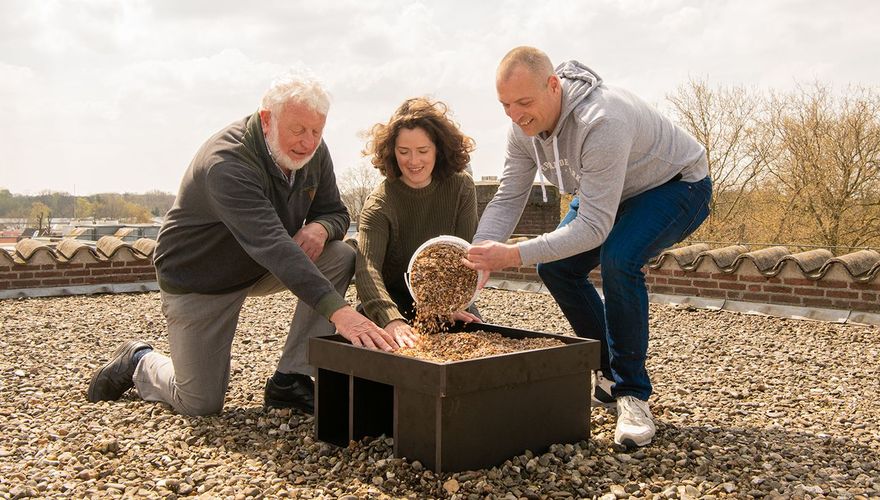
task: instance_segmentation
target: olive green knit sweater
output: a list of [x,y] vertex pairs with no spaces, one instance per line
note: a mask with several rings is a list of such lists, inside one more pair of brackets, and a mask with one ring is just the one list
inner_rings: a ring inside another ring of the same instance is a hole
[[390,290],[396,295],[407,295],[404,277],[411,256],[422,243],[435,236],[452,234],[471,242],[478,223],[475,186],[469,173],[459,172],[441,181],[434,181],[426,187],[418,189],[411,188],[398,179],[386,180],[373,191],[366,201],[359,220],[358,245],[359,249],[356,268],[356,288],[367,316],[382,328],[393,320],[403,318],[391,297]]

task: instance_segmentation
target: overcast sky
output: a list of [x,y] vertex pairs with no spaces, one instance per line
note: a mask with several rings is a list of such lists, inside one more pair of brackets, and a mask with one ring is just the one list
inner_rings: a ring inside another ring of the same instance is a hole
[[872,0],[814,1],[771,0],[415,1],[381,0],[325,1],[255,1],[0,0],[0,188],[31,195],[46,189],[84,195],[99,192],[141,192],[154,189],[173,192],[195,151],[206,138],[232,121],[255,111],[262,93],[274,75],[295,64],[303,64],[324,80],[334,97],[324,134],[339,174],[365,160],[359,155],[364,142],[359,133],[378,121],[385,121],[404,98],[426,94],[448,102],[462,128],[478,145],[471,162],[476,177],[500,174],[507,120],[494,94],[494,71],[499,59],[514,45],[533,45],[545,50],[555,63],[575,58],[594,68],[608,83],[626,87],[657,104],[690,77],[706,78],[713,84],[742,84],[763,88],[790,89],[797,83],[820,79],[840,88],[850,83],[880,86],[880,2]]

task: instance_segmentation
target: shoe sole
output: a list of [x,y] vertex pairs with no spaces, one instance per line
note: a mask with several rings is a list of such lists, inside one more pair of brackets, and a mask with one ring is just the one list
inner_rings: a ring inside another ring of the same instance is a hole
[[308,408],[303,405],[294,403],[287,401],[283,401],[270,399],[268,400],[264,400],[264,404],[263,407],[264,411],[268,411],[270,409],[296,409],[306,414],[313,415],[314,411],[313,409]]
[[103,401],[103,399],[97,399],[94,393],[95,388],[95,384],[97,380],[103,372],[125,355],[129,355],[138,350],[149,347],[149,345],[139,341],[130,341],[117,348],[112,355],[110,360],[97,370],[95,372],[92,377],[88,388],[87,395],[88,401],[93,403]]
[[626,438],[619,442],[615,440],[615,443],[619,445],[624,446],[629,449],[637,448],[649,445],[652,441],[652,438],[648,438],[644,443],[640,444],[629,438]]
[[616,400],[611,402],[605,402],[591,397],[591,406],[595,408],[598,407],[602,407],[607,408],[616,409],[617,405]]

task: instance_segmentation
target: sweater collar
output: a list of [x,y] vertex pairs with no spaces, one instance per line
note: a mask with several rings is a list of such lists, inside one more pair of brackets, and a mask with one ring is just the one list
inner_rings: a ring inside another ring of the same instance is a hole
[[245,134],[242,140],[243,144],[259,158],[264,168],[272,175],[280,178],[289,185],[292,185],[295,177],[295,172],[288,178],[277,164],[272,156],[267,144],[261,122],[259,110],[249,117],[246,126]]
[[420,188],[414,188],[407,185],[400,177],[387,180],[389,186],[403,194],[413,196],[424,196],[433,193],[441,182],[432,178],[432,182],[427,186]]

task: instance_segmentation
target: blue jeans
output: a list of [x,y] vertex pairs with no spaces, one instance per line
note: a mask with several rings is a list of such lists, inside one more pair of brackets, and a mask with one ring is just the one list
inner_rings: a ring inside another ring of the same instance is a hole
[[[708,217],[712,187],[709,177],[693,183],[681,181],[669,182],[620,203],[614,225],[604,243],[596,248],[564,259],[537,265],[538,273],[578,336],[601,341],[601,371],[615,382],[612,392],[615,397],[628,395],[647,401],[653,389],[645,366],[648,344],[648,295],[642,268],[651,258],[687,237]],[[601,265],[602,286],[605,298],[604,305],[594,286],[589,282],[588,273]],[[560,223],[561,227],[571,222],[577,215],[579,200],[575,196],[567,214]]]

